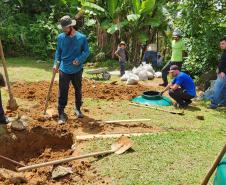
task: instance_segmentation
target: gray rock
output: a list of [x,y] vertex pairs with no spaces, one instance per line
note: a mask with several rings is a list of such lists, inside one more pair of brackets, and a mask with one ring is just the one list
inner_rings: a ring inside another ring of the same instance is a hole
[[28,181],[26,177],[25,177],[23,173],[17,172],[16,172],[9,170],[1,168],[0,169],[0,180],[8,183],[4,183],[6,184],[12,184],[16,185],[21,184],[28,183]]
[[26,183],[28,182],[26,178],[22,176],[13,176],[15,177],[11,177],[10,180],[11,183],[17,185],[21,184]]
[[21,131],[26,129],[24,122],[20,120],[16,120],[11,123],[11,127],[12,129],[17,131]]
[[53,169],[52,174],[52,179],[57,179],[73,173],[72,168],[68,167],[58,166],[57,167]]

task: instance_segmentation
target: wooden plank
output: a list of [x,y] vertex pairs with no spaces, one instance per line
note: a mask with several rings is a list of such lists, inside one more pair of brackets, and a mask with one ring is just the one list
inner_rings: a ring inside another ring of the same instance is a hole
[[75,139],[78,141],[88,140],[97,139],[115,138],[118,138],[122,136],[132,137],[133,136],[137,136],[152,135],[156,134],[159,132],[155,132],[151,133],[149,132],[147,133],[130,133],[114,134],[95,134],[81,135],[75,136]]
[[164,109],[154,106],[147,105],[143,105],[135,103],[131,103],[129,104],[134,106],[147,108],[157,110],[164,112],[170,113],[173,114],[184,115],[184,111],[173,111]]
[[153,119],[130,119],[128,120],[117,120],[103,121],[103,123],[117,123],[130,122],[141,122],[150,121]]

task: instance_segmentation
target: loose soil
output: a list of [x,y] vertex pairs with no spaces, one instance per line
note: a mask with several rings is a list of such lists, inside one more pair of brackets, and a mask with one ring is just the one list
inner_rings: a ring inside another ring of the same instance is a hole
[[[53,110],[51,118],[47,118],[43,116],[42,111],[43,113],[45,99],[49,85],[48,82],[43,81],[41,82],[27,83],[25,82],[21,83],[19,82],[13,85],[13,91],[16,97],[27,100],[31,102],[31,106],[22,107],[17,111],[23,115],[25,111],[27,115],[33,119],[32,123],[28,125],[32,127],[39,125],[52,128],[51,127],[56,124],[57,119],[57,114],[56,110],[57,102],[58,86],[57,82],[54,84],[51,99],[49,103],[49,108]],[[149,125],[144,124],[140,123],[134,124],[103,124],[100,120],[96,120],[87,116],[82,119],[75,119],[73,108],[74,102],[74,91],[72,86],[69,91],[69,99],[67,111],[69,119],[65,125],[62,126],[58,125],[56,126],[71,132],[75,132],[76,129],[76,135],[87,134],[95,134],[118,133],[143,132],[158,132],[160,128],[155,128]],[[149,86],[139,85],[133,86],[117,85],[106,83],[101,83],[93,80],[85,79],[83,81],[83,96],[87,98],[100,99],[115,101],[126,100],[130,100],[134,97],[141,94],[144,91],[153,88]],[[86,116],[87,109],[82,110]],[[8,112],[9,115],[13,116],[12,113]]]
[[[84,79],[83,82],[83,96],[86,98],[102,99],[109,100],[130,100],[134,97],[138,96],[139,95],[144,91],[149,89],[152,87],[146,87],[142,85],[128,86],[122,85],[124,84],[119,85],[115,85],[110,83],[102,83],[94,81],[95,80]],[[42,103],[46,100],[45,99],[49,85],[49,82],[45,81],[41,81],[43,82],[38,82],[30,83],[22,82],[24,83],[18,82],[13,85],[13,91],[16,97],[33,101],[37,101],[41,103]],[[58,84],[59,83],[55,82],[53,88],[51,99],[50,101],[52,102],[56,102],[57,100],[58,88]],[[69,100],[74,98],[74,93],[71,87],[69,95]]]
[[[125,133],[137,132],[158,132],[162,130],[143,123],[136,123],[131,124],[127,123],[119,123],[105,124],[100,120],[96,120],[87,116],[82,119],[76,119],[73,112],[74,96],[73,88],[70,88],[69,95],[68,115],[69,119],[65,125],[57,125],[57,114],[56,109],[58,89],[58,83],[54,83],[52,94],[49,104],[52,116],[44,116],[43,113],[45,99],[49,85],[48,81],[30,83],[24,82],[15,82],[12,87],[15,96],[26,102],[26,103],[20,105],[19,109],[13,112],[9,111],[6,111],[7,116],[12,117],[24,115],[27,119],[27,130],[23,131],[15,131],[8,128],[6,134],[0,135],[0,154],[11,158],[24,164],[33,164],[71,156],[80,155],[80,149],[84,147],[85,143],[76,143],[76,149],[74,152],[71,148],[74,142],[73,135],[94,134]],[[101,176],[95,167],[94,169],[88,160],[82,160],[78,161],[74,161],[66,164],[65,165],[73,168],[74,173],[64,178],[57,180],[51,180],[51,173],[52,167],[44,167],[30,172],[18,173],[22,176],[26,178],[28,182],[23,184],[36,185],[55,184],[59,185],[82,184],[111,184],[110,179]],[[118,85],[114,83],[110,84],[99,83],[92,80],[84,79],[83,82],[83,96],[86,98],[101,99],[114,101],[129,100],[136,96],[140,95],[144,90],[150,90],[151,87],[142,85],[132,86]],[[2,174],[7,174],[7,170],[15,170],[15,166],[5,161],[0,160]],[[8,175],[0,175],[0,184],[13,184],[7,176]],[[90,110],[82,110],[86,113]]]

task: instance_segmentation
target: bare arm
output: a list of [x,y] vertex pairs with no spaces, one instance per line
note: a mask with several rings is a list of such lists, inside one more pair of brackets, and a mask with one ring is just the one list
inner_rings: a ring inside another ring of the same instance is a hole
[[170,89],[175,90],[179,88],[179,85],[175,84],[171,84],[173,83],[169,84],[161,93],[162,94]]
[[118,49],[117,52],[116,50],[114,54],[120,59],[121,57],[118,53]]

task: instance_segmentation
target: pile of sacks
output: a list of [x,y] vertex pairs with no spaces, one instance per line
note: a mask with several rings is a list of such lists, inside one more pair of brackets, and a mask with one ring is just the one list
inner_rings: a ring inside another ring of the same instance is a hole
[[[142,64],[136,68],[135,66],[132,70],[133,71],[126,71],[126,73],[121,77],[121,81],[126,81],[126,84],[129,85],[134,85],[138,84],[139,81],[144,81],[154,79],[154,78],[156,74],[151,64]],[[158,76],[160,75],[158,74],[157,74]]]

